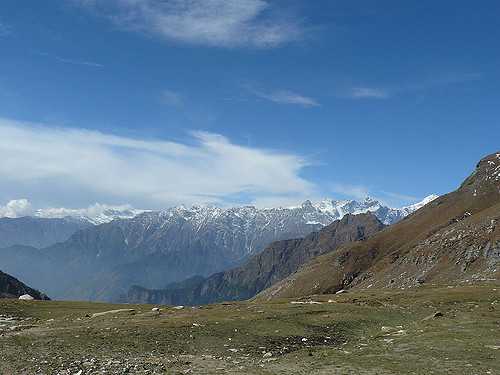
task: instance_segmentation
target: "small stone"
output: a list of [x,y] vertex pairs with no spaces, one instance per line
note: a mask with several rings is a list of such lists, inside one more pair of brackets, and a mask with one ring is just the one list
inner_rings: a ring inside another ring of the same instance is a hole
[[423,319],[423,321],[425,321],[436,318],[442,317],[445,315],[442,312],[439,311],[435,312],[435,313],[428,316]]

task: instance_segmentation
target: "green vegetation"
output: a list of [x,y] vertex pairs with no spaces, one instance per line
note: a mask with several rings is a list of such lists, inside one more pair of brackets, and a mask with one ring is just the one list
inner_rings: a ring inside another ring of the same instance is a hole
[[[201,374],[241,373],[248,374],[500,374],[500,288],[493,284],[456,287],[423,287],[406,290],[363,290],[332,296],[315,296],[299,300],[279,300],[265,303],[247,302],[183,308],[162,307],[161,312],[155,312],[150,305],[116,305],[80,302],[54,302],[0,300],[0,373],[5,374],[78,374],[81,369],[83,374],[180,374],[184,373]],[[92,318],[93,313],[124,308],[134,308],[135,312],[120,312]],[[439,311],[443,317],[432,316]]]

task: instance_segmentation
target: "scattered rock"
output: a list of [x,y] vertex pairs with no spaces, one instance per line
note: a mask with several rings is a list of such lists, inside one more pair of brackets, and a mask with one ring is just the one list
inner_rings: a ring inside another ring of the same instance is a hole
[[294,304],[316,304],[320,305],[322,304],[321,302],[313,301],[292,301],[289,303]]
[[491,349],[495,350],[499,350],[500,349],[500,345],[485,345],[485,347]]
[[33,298],[32,296],[28,294],[23,294],[25,295],[21,295],[19,298],[19,300],[34,300],[34,296]]
[[435,313],[428,316],[423,319],[423,321],[425,321],[436,318],[442,317],[445,315],[442,312],[439,311],[435,312]]
[[135,310],[133,309],[116,309],[118,310],[113,310],[97,313],[92,314],[91,318],[92,317],[93,318],[97,317],[111,314],[126,313],[135,313]]

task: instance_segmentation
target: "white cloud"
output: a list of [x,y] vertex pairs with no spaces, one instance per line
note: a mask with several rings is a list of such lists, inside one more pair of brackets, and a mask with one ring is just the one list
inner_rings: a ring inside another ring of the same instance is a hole
[[342,195],[351,199],[362,200],[368,197],[370,197],[389,207],[403,207],[416,202],[418,202],[422,199],[412,195],[396,193],[383,190],[373,189],[367,186],[335,183],[329,185],[329,190],[334,193]]
[[271,101],[275,103],[282,104],[286,104],[297,105],[305,107],[315,107],[320,105],[315,99],[299,94],[290,91],[284,90],[280,90],[269,92],[265,92],[249,88],[249,91],[256,96],[263,99]]
[[295,196],[299,199],[311,193],[316,187],[300,176],[300,171],[309,164],[305,159],[294,154],[241,146],[220,135],[202,132],[193,132],[189,143],[129,138],[93,131],[26,124],[0,118],[0,142],[2,187],[0,193],[4,196],[21,191],[39,204],[45,201],[58,202],[59,197],[87,197],[87,202],[127,202],[137,207],[158,208],[176,204],[209,203],[225,203],[227,197],[243,194],[251,200],[272,195],[278,199],[282,196]]
[[93,8],[108,17],[121,27],[151,33],[168,40],[191,44],[224,47],[250,46],[260,48],[275,47],[300,37],[302,33],[301,27],[294,21],[277,16],[268,0],[110,0],[106,2],[99,2],[95,0],[72,0]]
[[379,193],[389,199],[394,200],[401,202],[414,203],[419,201],[422,199],[412,195],[396,193],[382,190]]
[[330,186],[330,190],[335,193],[341,194],[352,198],[359,199],[363,199],[370,196],[370,189],[364,186],[358,185],[354,185],[335,183]]
[[365,87],[363,86],[351,88],[339,96],[341,97],[353,99],[385,99],[410,93],[425,91],[447,86],[481,80],[484,76],[480,73],[443,73],[436,77],[424,78],[421,79],[417,82],[404,83],[389,85],[385,85],[382,87]]
[[27,199],[18,199],[16,200],[12,200],[8,202],[5,206],[0,206],[0,218],[6,217],[11,218],[15,218],[32,215],[33,211],[31,204]]
[[355,87],[357,88],[352,88],[348,96],[355,99],[385,99],[389,97],[389,92],[383,89],[378,88],[360,87]]

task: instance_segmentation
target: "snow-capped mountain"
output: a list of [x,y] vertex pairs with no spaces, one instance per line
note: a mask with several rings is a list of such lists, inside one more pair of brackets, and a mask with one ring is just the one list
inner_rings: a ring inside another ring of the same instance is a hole
[[[241,264],[250,257],[261,252],[266,246],[275,241],[305,237],[313,231],[317,231],[348,214],[355,214],[370,211],[382,222],[390,224],[404,217],[423,204],[418,204],[400,209],[389,208],[375,200],[368,198],[362,201],[345,201],[325,200],[318,202],[307,201],[296,207],[263,209],[250,206],[223,208],[211,206],[175,207],[160,211],[137,212],[132,210],[125,212],[102,211],[103,216],[91,215],[94,224],[98,218],[105,223],[98,225],[88,225],[85,229],[77,231],[65,241],[45,248],[38,252],[20,249],[4,250],[5,255],[2,266],[6,271],[42,288],[55,298],[115,300],[132,285],[140,285],[151,288],[161,288],[169,283],[183,280],[196,275],[206,276]],[[39,257],[36,268],[18,267],[24,263],[18,257],[30,257],[34,254]],[[69,212],[78,220],[85,216],[80,212]],[[135,216],[131,218],[115,218],[120,215]],[[58,213],[67,217],[68,211]],[[39,215],[49,215],[46,211]]]
[[3,218],[15,219],[27,217],[47,219],[61,219],[73,222],[97,225],[109,222],[116,219],[125,219],[132,218],[141,213],[146,212],[146,210],[138,210],[129,205],[122,205],[116,206],[96,203],[85,208],[74,209],[74,208],[55,207],[41,208],[35,209],[27,198],[10,200],[6,205],[0,207],[0,219]]
[[[226,249],[233,259],[238,260],[261,250],[269,243],[276,240],[301,237],[330,224],[348,214],[357,214],[371,212],[382,222],[387,225],[395,223],[437,197],[433,195],[414,205],[395,209],[383,205],[378,201],[368,197],[362,201],[350,200],[339,201],[328,199],[317,202],[306,201],[299,206],[280,208],[257,208],[253,206],[222,208],[215,206],[195,206],[188,208],[182,206],[170,208],[162,211],[155,211],[145,212],[137,216],[132,220],[120,220],[116,223],[124,228],[140,226],[140,230],[135,229],[131,231],[125,230],[127,244],[134,247],[146,240],[142,232],[148,232],[151,238],[155,241],[176,228],[176,236],[189,228],[189,233],[185,233],[187,239],[210,241],[210,237],[216,240],[220,249]],[[175,238],[170,238],[166,245],[179,247]]]
[[401,219],[436,198],[438,195],[430,195],[420,202],[401,208],[392,208],[385,206],[378,201],[368,197],[362,201],[325,199],[317,202],[306,201],[299,206],[280,208],[269,208],[259,209],[252,206],[233,207],[224,209],[216,206],[193,206],[189,208],[182,206],[175,207],[156,212],[149,210],[136,209],[129,205],[114,206],[97,203],[86,208],[77,209],[67,208],[43,208],[34,210],[28,200],[24,199],[10,201],[5,207],[0,207],[0,217],[19,218],[29,216],[37,218],[64,219],[97,225],[110,222],[116,219],[131,219],[141,214],[150,212],[153,217],[158,215],[168,220],[169,217],[182,216],[191,221],[205,222],[210,219],[224,215],[250,219],[254,217],[274,217],[279,213],[285,216],[289,215],[296,217],[301,215],[306,224],[313,225],[327,225],[347,214],[355,214],[369,212],[374,212],[383,223],[389,225]]
[[97,225],[110,222],[116,219],[131,219],[147,210],[139,210],[127,205],[121,206],[110,206],[97,203],[87,208],[81,209],[53,208],[39,209],[34,212],[33,216],[40,218],[56,218],[71,219],[91,223],[89,224]]
[[384,205],[378,201],[368,197],[362,201],[350,200],[334,200],[326,199],[312,204],[314,208],[323,213],[327,213],[331,216],[332,220],[336,220],[340,219],[347,214],[356,214],[368,212],[373,212],[377,217],[381,221],[386,225],[390,225],[398,221],[412,213],[438,197],[438,195],[429,195],[421,201],[417,203],[399,208],[391,208]]

